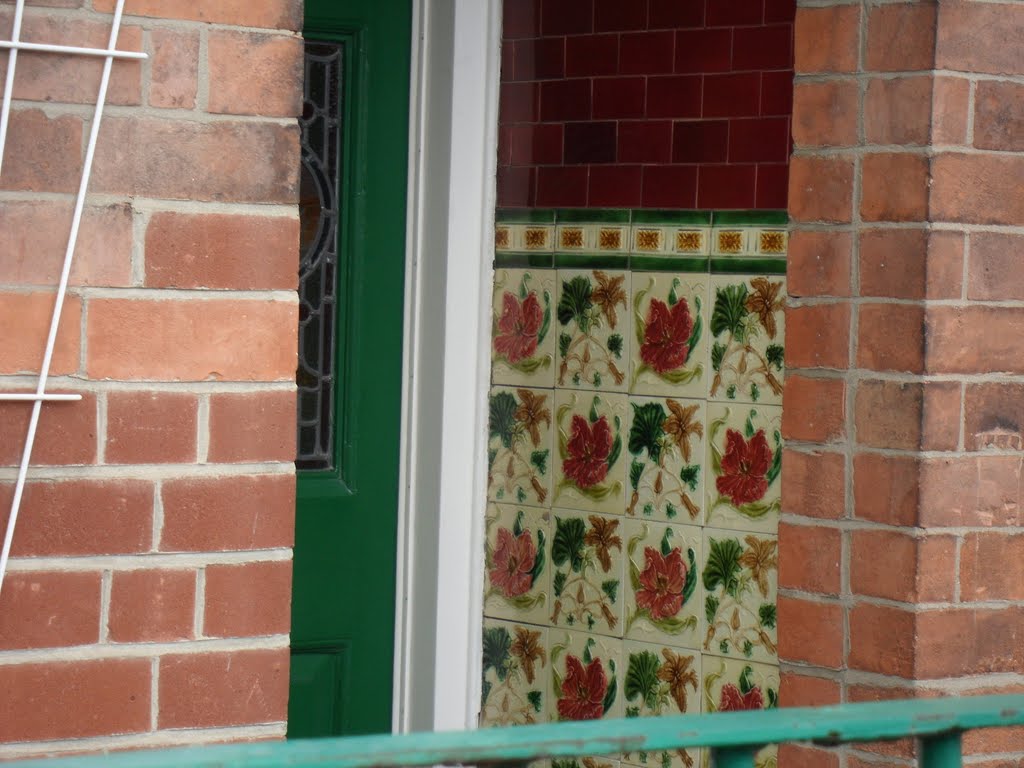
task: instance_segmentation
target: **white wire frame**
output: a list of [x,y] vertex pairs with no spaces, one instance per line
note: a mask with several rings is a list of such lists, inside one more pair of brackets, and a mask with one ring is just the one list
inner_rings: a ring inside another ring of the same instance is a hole
[[20,39],[25,0],[17,0],[10,41],[0,41],[0,49],[8,49],[8,61],[0,122],[0,164],[3,157],[6,143],[18,50],[99,57],[103,57],[104,63],[70,229],[37,385],[34,393],[0,394],[0,401],[31,402],[32,408],[0,557],[0,591],[5,576],[43,402],[81,400],[81,394],[53,394],[45,391],[76,245],[113,63],[114,59],[145,59],[146,53],[119,51],[116,47],[125,0],[116,1],[107,48],[92,48],[27,42]]

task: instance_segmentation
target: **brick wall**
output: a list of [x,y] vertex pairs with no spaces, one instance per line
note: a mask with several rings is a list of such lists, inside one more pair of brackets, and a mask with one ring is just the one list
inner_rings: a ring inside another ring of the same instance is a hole
[[[146,62],[116,62],[49,389],[83,393],[82,402],[45,404],[0,611],[0,757],[150,745],[281,737],[285,729],[294,494],[294,391],[296,306],[298,133],[295,118],[301,98],[300,0],[128,0],[120,47],[149,53]],[[0,185],[0,386],[5,391],[32,390],[41,360],[102,63],[98,61],[24,52],[18,60],[9,140]],[[28,40],[105,46],[114,0],[30,0],[22,33]],[[0,525],[5,525],[31,405],[6,402],[0,405]],[[0,1],[0,29],[10,30],[13,4]]]
[[506,0],[504,5],[499,144],[498,207],[528,207],[785,208],[790,135],[793,0]]
[[[784,429],[787,440],[780,539],[779,651],[785,663],[782,703],[806,705],[896,697],[1020,691],[1024,603],[1021,466],[1024,287],[1018,264],[1024,249],[1024,110],[1024,5],[946,1],[873,4],[816,1],[798,9],[796,20],[794,118],[789,208],[792,224]],[[1009,729],[967,736],[971,763],[1019,765],[1024,729]],[[905,764],[913,751],[909,742],[851,751],[841,758],[849,767],[884,756],[886,764]],[[810,765],[839,765],[839,755],[793,748],[782,758]]]

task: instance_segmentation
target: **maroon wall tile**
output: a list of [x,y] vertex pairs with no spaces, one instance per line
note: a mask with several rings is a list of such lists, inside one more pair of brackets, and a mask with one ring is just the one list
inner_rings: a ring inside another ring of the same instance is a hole
[[690,27],[700,27],[704,25],[705,4],[700,0],[650,0],[648,29],[674,29]]
[[643,117],[645,113],[645,77],[617,77],[615,78],[598,78],[593,81],[593,93],[592,116],[596,119],[625,118],[636,118]]
[[578,120],[588,120],[591,115],[591,79],[573,79],[569,80],[543,81],[540,85],[540,117],[543,122]]
[[514,45],[513,41],[502,41],[501,49],[500,72],[500,80],[503,82],[514,79]]
[[541,11],[541,31],[543,35],[572,34],[581,34],[593,32],[594,0],[542,0]]
[[788,24],[743,28],[738,28],[734,31],[732,65],[733,70],[761,70],[784,69],[792,66],[793,56],[792,52],[793,34],[792,26]]
[[613,121],[587,122],[566,123],[564,130],[563,160],[566,165],[615,163],[617,154],[617,124]]
[[789,154],[789,119],[784,117],[738,119],[730,121],[728,162],[732,163],[747,162],[785,162]]
[[697,29],[695,30],[681,30],[676,33],[675,50],[675,72],[680,73],[702,73],[727,72],[731,69],[732,29]]
[[619,123],[618,134],[618,149],[617,158],[619,163],[671,163],[672,155],[673,130],[671,121],[624,121]]
[[540,91],[538,84],[533,82],[521,83],[507,82],[501,85],[499,103],[499,123],[504,124],[523,122],[536,122],[540,113],[538,108]]
[[559,167],[553,166],[537,168],[537,188],[535,205],[542,207],[554,207],[563,206],[582,207],[587,205],[587,193],[589,169],[587,166]]
[[697,207],[716,209],[753,208],[755,201],[756,165],[702,165],[698,172]]
[[707,26],[729,26],[762,24],[764,12],[764,0],[707,0],[706,21]]
[[596,32],[608,32],[642,30],[647,28],[648,10],[648,0],[595,0],[594,13],[594,26]]
[[727,158],[729,137],[729,120],[708,120],[706,121],[684,121],[675,123],[673,134],[673,144],[672,161],[678,163],[710,163],[725,162]]
[[566,38],[565,59],[566,77],[583,77],[599,75],[615,75],[619,68],[619,36],[614,34],[573,36]]
[[647,95],[646,116],[653,118],[669,117],[678,118],[700,118],[702,106],[702,77],[698,75],[670,76],[652,77],[647,79]]
[[508,165],[548,165],[561,164],[563,159],[563,124],[524,124],[512,126],[508,139],[510,146]]
[[738,74],[716,75],[709,75],[704,78],[702,113],[704,117],[733,117],[756,116],[760,110],[760,90],[761,74],[756,72]]
[[786,209],[788,204],[788,173],[789,169],[787,163],[768,165],[762,164],[757,167],[757,175],[755,207],[770,209]]
[[623,74],[651,74],[672,73],[674,65],[674,56],[675,34],[670,31],[656,31],[654,32],[624,33],[620,38],[619,71]]
[[765,0],[765,23],[788,22],[794,21],[796,10],[796,0]]
[[650,165],[644,167],[644,173],[641,205],[648,208],[694,208],[696,204],[696,195],[698,168],[693,165]]
[[504,0],[503,7],[503,20],[502,35],[505,40],[528,37],[536,37],[540,32],[540,8],[541,0]]
[[536,205],[535,188],[536,169],[531,167],[498,167],[497,172],[497,207],[532,207]]
[[565,74],[565,37],[552,37],[550,38],[527,39],[514,41],[514,67],[512,80],[529,80],[562,78]]
[[791,116],[793,105],[793,87],[794,71],[790,70],[762,73],[761,98],[761,104],[760,115],[766,115]]
[[616,165],[614,166],[594,166],[590,170],[588,205],[592,207],[639,207],[641,203],[642,166]]

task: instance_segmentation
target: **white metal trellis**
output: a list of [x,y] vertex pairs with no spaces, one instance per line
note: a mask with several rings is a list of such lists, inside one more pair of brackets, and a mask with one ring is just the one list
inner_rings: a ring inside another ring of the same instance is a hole
[[111,31],[107,48],[93,48],[28,42],[20,40],[25,0],[17,0],[10,41],[0,41],[0,48],[9,49],[9,54],[2,108],[0,112],[0,164],[4,155],[18,50],[104,57],[104,64],[73,214],[72,221],[35,394],[0,394],[0,401],[32,402],[32,409],[0,558],[0,589],[2,589],[42,405],[43,401],[58,401],[81,400],[81,394],[50,394],[45,390],[76,244],[112,67],[113,59],[145,59],[146,53],[116,50],[116,46],[125,0],[117,0],[113,15]]

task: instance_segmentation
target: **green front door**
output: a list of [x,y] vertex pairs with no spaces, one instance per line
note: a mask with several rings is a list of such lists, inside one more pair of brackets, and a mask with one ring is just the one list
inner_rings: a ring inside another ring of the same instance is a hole
[[390,731],[391,727],[402,346],[411,0],[305,0],[306,47],[301,206],[302,233],[300,278],[298,491],[294,571],[289,738]]

